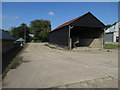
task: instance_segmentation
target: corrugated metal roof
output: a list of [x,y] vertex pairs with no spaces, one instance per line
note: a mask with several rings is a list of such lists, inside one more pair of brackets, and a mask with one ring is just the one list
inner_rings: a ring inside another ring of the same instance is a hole
[[15,41],[26,41],[22,38],[20,38]]
[[[59,26],[51,31],[49,32],[52,32],[58,29],[68,25],[77,20],[78,19],[82,18],[83,17],[88,14],[92,14],[89,12],[85,14],[74,19],[63,24]],[[103,23],[96,18],[96,20],[98,20],[100,22],[104,25]]]
[[106,33],[111,32],[118,32],[120,27],[120,22],[117,22],[114,24],[105,31]]
[[15,38],[14,38],[5,32],[3,31],[0,31],[1,32],[2,32],[2,37],[0,37],[0,39],[4,39],[11,40],[15,40]]

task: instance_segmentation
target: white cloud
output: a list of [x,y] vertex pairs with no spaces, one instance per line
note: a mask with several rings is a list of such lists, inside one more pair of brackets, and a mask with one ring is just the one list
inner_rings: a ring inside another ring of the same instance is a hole
[[20,17],[16,16],[14,17],[17,19]]
[[55,14],[52,12],[48,12],[49,15],[52,16]]

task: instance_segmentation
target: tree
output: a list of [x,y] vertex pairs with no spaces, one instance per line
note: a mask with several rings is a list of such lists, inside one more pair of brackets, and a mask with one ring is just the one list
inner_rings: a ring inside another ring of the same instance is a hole
[[2,31],[6,32],[7,34],[11,35],[11,32],[7,30],[2,29]]
[[19,36],[19,31],[16,27],[12,27],[11,29],[11,33],[12,35],[15,39],[19,39],[20,35]]
[[41,19],[42,20],[37,20],[31,21],[30,25],[31,33],[35,34],[34,35],[34,39],[35,41],[39,40],[44,41],[48,41],[48,34],[51,29],[51,22],[50,21]]
[[18,27],[13,27],[11,28],[11,32],[12,36],[16,39],[22,38],[25,39],[26,42],[30,41],[29,38],[30,40],[29,31],[30,33],[30,28],[24,23],[23,23]]
[[26,42],[28,42],[30,37],[29,35],[30,29],[25,23],[22,23],[20,27],[19,28],[24,31],[21,31],[21,35],[23,36],[20,36],[24,38]]
[[109,24],[107,25],[106,26],[106,30],[113,25]]

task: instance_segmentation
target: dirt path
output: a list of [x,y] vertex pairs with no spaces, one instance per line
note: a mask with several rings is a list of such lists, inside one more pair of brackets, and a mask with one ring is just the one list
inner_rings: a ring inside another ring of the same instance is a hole
[[[118,81],[117,83],[118,75],[118,51],[116,50],[112,50],[112,52],[107,52],[107,50],[92,49],[88,50],[81,50],[77,49],[70,51],[66,51],[54,49],[52,49],[44,45],[44,43],[29,43],[27,48],[25,49],[21,55],[23,57],[23,61],[25,61],[16,69],[14,69],[9,71],[7,76],[6,77],[3,81],[3,88],[41,88],[60,87],[68,87],[65,85],[69,85],[69,87],[84,87],[86,86],[83,85],[87,85],[86,87],[98,87],[111,88],[111,87],[116,88],[118,87]],[[85,84],[83,84],[87,81],[91,82],[92,83]],[[83,83],[80,85],[81,81]],[[101,82],[101,78],[103,78],[102,80]],[[95,84],[96,82],[97,86]],[[104,82],[104,86],[103,84]]]

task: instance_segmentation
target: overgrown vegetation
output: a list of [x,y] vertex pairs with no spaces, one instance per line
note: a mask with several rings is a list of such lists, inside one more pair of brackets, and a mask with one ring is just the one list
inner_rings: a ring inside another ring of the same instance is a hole
[[119,45],[117,45],[105,44],[105,49],[116,49],[120,47]]
[[23,57],[18,57],[14,59],[10,66],[10,69],[15,69],[21,64],[22,58]]
[[[23,56],[20,56],[21,52],[23,52],[22,49],[23,51],[23,47],[15,46],[15,48],[14,48],[8,52],[6,53],[4,53],[3,58],[2,57],[3,61],[2,64],[3,62],[2,67],[2,78],[4,78],[7,74],[7,72],[11,69],[16,69],[23,61]],[[24,50],[26,48],[28,44],[25,44],[24,46]],[[12,53],[11,54],[11,52],[12,52]]]
[[60,47],[48,44],[46,44],[44,45],[52,49],[65,50],[71,50],[67,47],[66,46],[62,48]]
[[47,44],[44,45],[52,49],[57,49],[57,47],[54,47]]
[[3,73],[2,76],[2,78],[4,78],[9,70],[12,69],[16,69],[22,62],[22,57],[17,57],[13,59],[12,62],[11,62]]
[[37,40],[39,41],[34,41],[34,43],[41,43],[41,41]]

